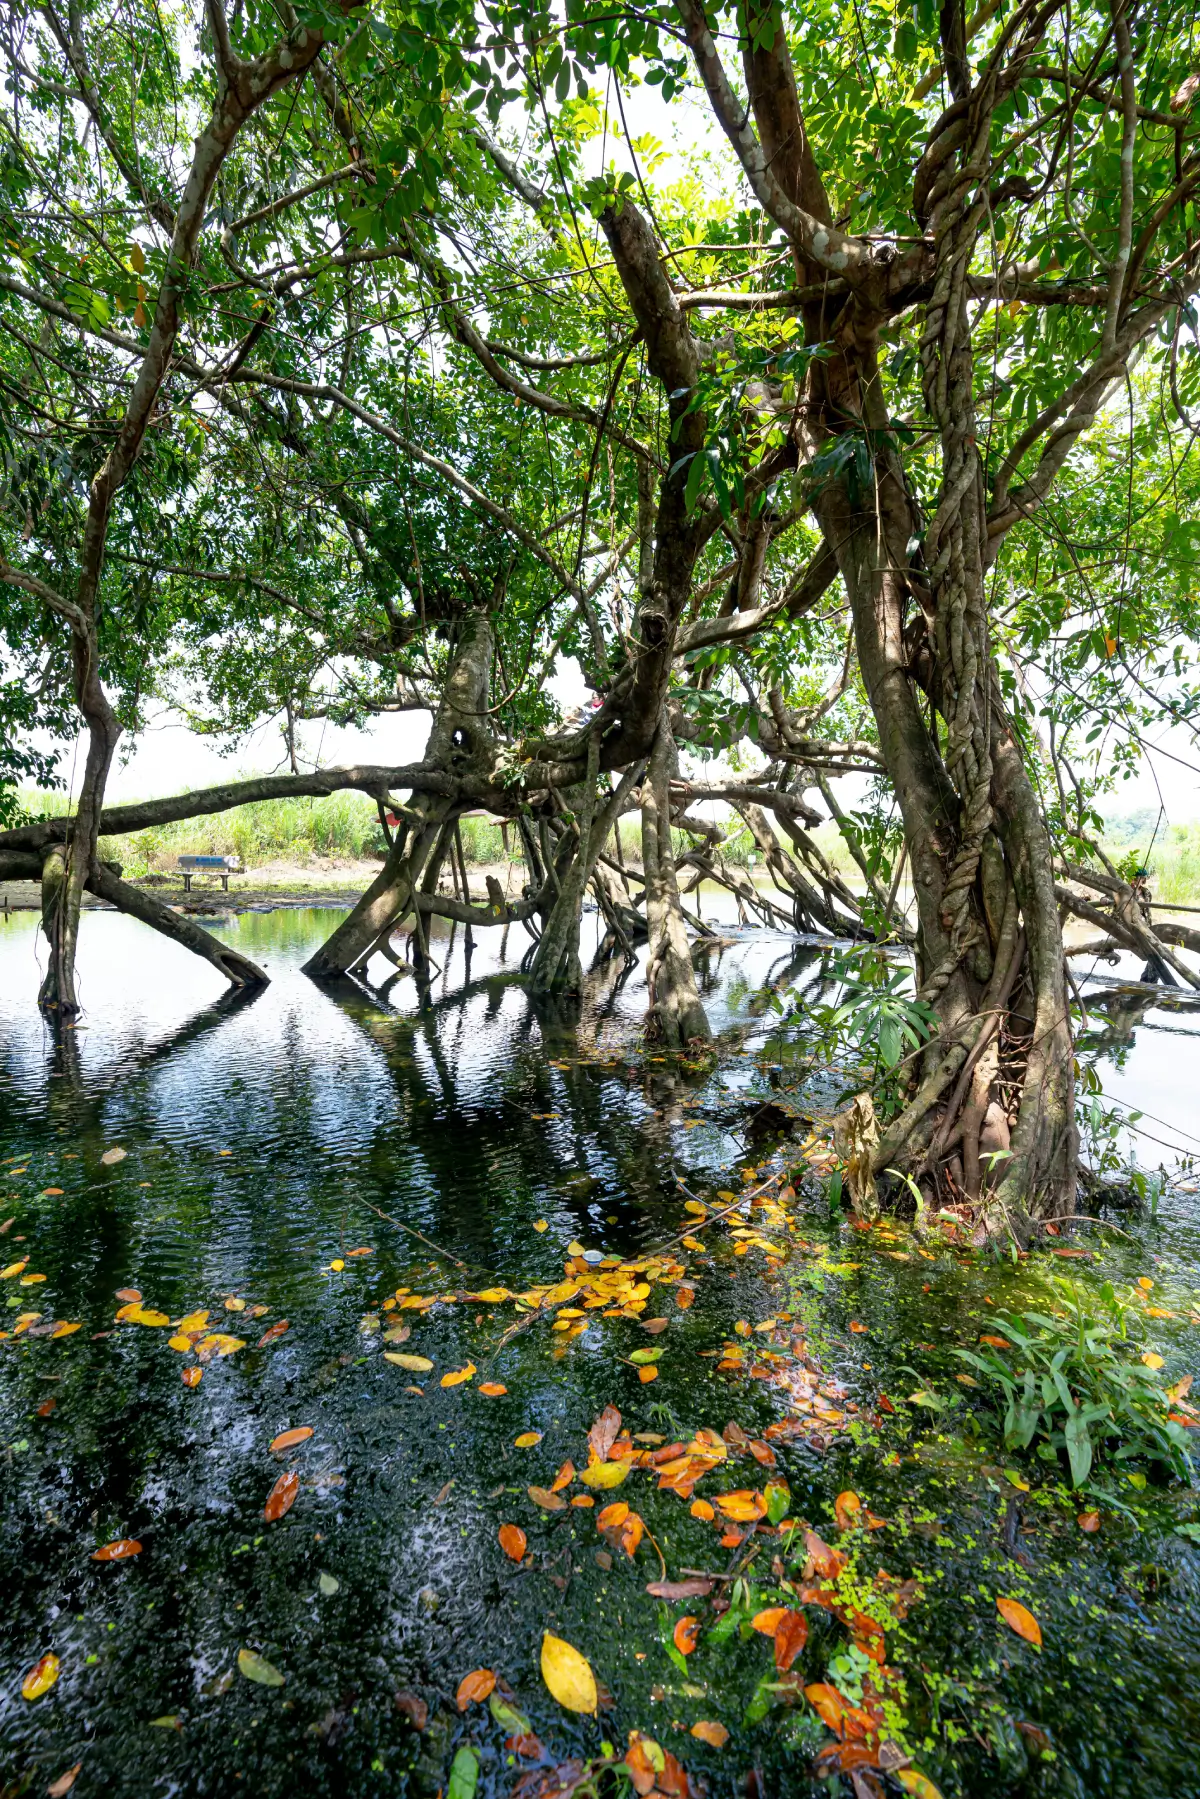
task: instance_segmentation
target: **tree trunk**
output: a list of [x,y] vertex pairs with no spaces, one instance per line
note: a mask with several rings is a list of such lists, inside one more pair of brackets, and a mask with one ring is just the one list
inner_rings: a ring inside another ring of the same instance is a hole
[[673,745],[665,715],[661,716],[642,790],[642,840],[649,942],[647,1036],[673,1049],[684,1048],[691,1040],[710,1040],[711,1032],[696,986],[678,887],[670,829],[669,791]]
[[[455,800],[443,791],[414,789],[406,806],[403,827],[398,830],[383,869],[335,931],[304,967],[314,979],[343,975],[355,966],[385,931],[394,928],[411,906],[431,854],[448,820],[457,815]],[[488,715],[493,639],[488,617],[480,611],[464,619],[446,678],[442,701],[432,727],[422,763],[437,776],[464,777],[492,773],[495,757]]]
[[39,994],[39,1005],[64,1017],[78,1011],[75,965],[83,891],[99,867],[97,849],[106,778],[120,734],[120,725],[104,693],[95,668],[98,653],[94,631],[82,647],[77,633],[73,638],[77,701],[88,725],[89,742],[83,782],[64,853],[47,881],[50,857],[43,869],[43,919],[48,945],[48,961]]

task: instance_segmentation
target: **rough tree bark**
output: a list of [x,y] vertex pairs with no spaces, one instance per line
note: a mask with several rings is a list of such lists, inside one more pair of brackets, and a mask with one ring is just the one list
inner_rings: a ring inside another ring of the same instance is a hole
[[692,1040],[708,1040],[712,1034],[697,990],[677,880],[670,828],[670,776],[674,746],[664,714],[660,719],[642,789],[642,848],[649,947],[647,975],[649,1002],[646,1021],[647,1035],[671,1048],[683,1048]]
[[485,611],[469,612],[460,624],[444,688],[421,765],[421,781],[432,776],[429,784],[413,788],[383,869],[335,931],[304,967],[315,978],[335,977],[348,972],[383,935],[393,933],[409,911],[443,831],[465,802],[449,799],[437,777],[491,777],[497,756],[488,718],[493,641],[490,623]]

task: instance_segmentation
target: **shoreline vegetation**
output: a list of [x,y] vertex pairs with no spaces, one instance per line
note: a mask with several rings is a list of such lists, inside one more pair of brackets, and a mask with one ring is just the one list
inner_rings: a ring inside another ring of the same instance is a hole
[[[292,882],[300,871],[320,877],[361,871],[361,865],[383,860],[384,843],[376,807],[362,794],[342,792],[323,798],[255,802],[230,811],[102,840],[102,855],[121,864],[129,880],[175,873],[178,856],[192,854],[235,855],[268,886]],[[1112,817],[1100,845],[1117,862],[1136,854],[1150,870],[1152,892],[1159,904],[1200,905],[1200,819],[1177,824],[1157,823],[1153,808]],[[467,816],[461,822],[464,857],[468,868],[494,871],[510,862],[499,824],[484,816]],[[854,884],[860,875],[833,821],[812,833],[824,854],[840,875]],[[28,818],[58,817],[68,810],[65,793],[27,789],[20,798]],[[754,866],[755,848],[749,829],[731,829],[721,857],[732,867]],[[641,867],[640,829],[633,818],[621,822],[622,851],[631,866]],[[690,842],[683,832],[673,831],[678,855]],[[515,831],[510,831],[511,860],[520,860]]]

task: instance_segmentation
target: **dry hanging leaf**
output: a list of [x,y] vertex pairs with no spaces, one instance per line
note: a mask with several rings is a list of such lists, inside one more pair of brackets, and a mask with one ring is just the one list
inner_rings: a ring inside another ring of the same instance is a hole
[[133,1539],[117,1539],[104,1545],[92,1554],[91,1559],[103,1562],[119,1561],[141,1554],[143,1546],[140,1541]]
[[480,1384],[477,1390],[482,1394],[489,1397],[497,1397],[507,1394],[507,1387],[501,1383],[493,1381],[489,1381]]
[[1014,1632],[1035,1647],[1041,1647],[1043,1639],[1040,1627],[1031,1612],[1019,1602],[1009,1597],[996,1597],[996,1603],[1000,1615]]
[[541,1670],[544,1682],[555,1700],[566,1709],[577,1712],[595,1714],[598,1708],[599,1697],[595,1677],[589,1663],[574,1646],[546,1631],[543,1637],[541,1653]]
[[308,1440],[314,1434],[313,1427],[304,1426],[286,1430],[275,1437],[269,1447],[272,1452],[285,1450]]
[[283,1517],[293,1505],[299,1490],[299,1475],[292,1470],[281,1475],[272,1488],[264,1507],[264,1518],[269,1522],[274,1522]]
[[505,1524],[500,1527],[498,1535],[500,1544],[505,1554],[515,1562],[520,1562],[526,1553],[527,1541],[525,1531],[515,1524]]
[[699,1721],[691,1726],[690,1735],[714,1748],[723,1748],[729,1738],[729,1731],[720,1722],[710,1721]]
[[496,1687],[496,1675],[491,1669],[479,1668],[469,1673],[460,1681],[456,1695],[457,1708],[464,1712],[470,1704],[484,1702]]
[[28,1701],[34,1701],[50,1690],[59,1678],[60,1666],[59,1658],[54,1653],[49,1653],[40,1659],[26,1675],[22,1683],[22,1696]]
[[699,1619],[691,1615],[686,1615],[677,1620],[672,1633],[675,1646],[683,1656],[690,1655],[696,1647],[701,1626]]

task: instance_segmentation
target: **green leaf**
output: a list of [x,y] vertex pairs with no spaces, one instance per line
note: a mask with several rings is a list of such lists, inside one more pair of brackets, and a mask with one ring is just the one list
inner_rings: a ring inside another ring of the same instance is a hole
[[473,1799],[477,1786],[480,1768],[479,1756],[474,1749],[466,1744],[458,1749],[451,1766],[446,1799]]
[[285,1683],[285,1676],[268,1661],[256,1651],[243,1648],[238,1651],[238,1670],[248,1680],[267,1687],[282,1687]]

